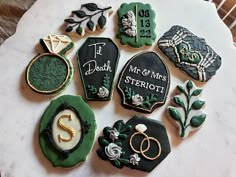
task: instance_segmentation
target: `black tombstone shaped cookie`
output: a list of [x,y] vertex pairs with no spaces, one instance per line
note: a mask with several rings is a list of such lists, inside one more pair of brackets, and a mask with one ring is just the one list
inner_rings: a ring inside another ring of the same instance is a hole
[[165,33],[159,40],[158,45],[162,52],[179,68],[184,71],[193,78],[200,81],[205,82],[209,80],[215,74],[217,69],[221,66],[221,57],[215,53],[215,52],[206,42],[203,38],[198,37],[185,28],[180,26],[173,26],[170,30]]
[[119,51],[117,47],[110,38],[91,38],[87,38],[87,39],[78,51],[77,55],[78,59],[78,64],[83,85],[85,94],[87,100],[96,100],[103,101],[110,100],[112,96],[113,86],[113,82],[116,71],[117,66],[119,59]]
[[170,80],[169,71],[166,65],[156,53],[152,52],[144,52],[139,54],[138,54],[131,58],[126,64],[121,73],[117,86],[119,92],[122,98],[122,103],[124,107],[133,109],[142,112],[147,112],[149,113],[159,106],[164,105],[169,89]]
[[131,168],[140,170],[148,172],[152,171],[161,161],[165,159],[167,155],[171,152],[168,136],[167,135],[165,126],[161,122],[143,117],[134,116],[126,124],[122,120],[116,121],[113,127],[104,127],[103,132],[104,136],[99,136],[98,141],[101,147],[96,151],[99,157],[104,160],[109,160],[115,167],[122,168],[123,166],[127,166]]

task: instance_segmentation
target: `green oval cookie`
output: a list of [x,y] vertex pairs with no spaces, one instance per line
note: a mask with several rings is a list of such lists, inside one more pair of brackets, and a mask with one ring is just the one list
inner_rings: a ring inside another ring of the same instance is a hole
[[86,157],[92,148],[95,136],[96,124],[94,113],[87,103],[85,103],[81,96],[64,95],[52,101],[48,107],[45,111],[42,117],[39,128],[39,142],[42,150],[46,158],[51,162],[53,166],[58,167],[63,167],[67,168],[72,167],[86,160]]

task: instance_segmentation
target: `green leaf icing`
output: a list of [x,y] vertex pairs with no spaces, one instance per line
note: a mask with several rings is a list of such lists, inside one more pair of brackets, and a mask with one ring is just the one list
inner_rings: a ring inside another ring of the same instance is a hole
[[205,121],[206,115],[207,114],[203,114],[198,116],[193,116],[191,119],[190,124],[191,122],[191,126],[196,127],[197,127],[201,126],[204,121]]
[[187,80],[182,86],[180,85],[177,86],[178,90],[181,92],[178,96],[174,96],[173,99],[174,103],[178,106],[174,107],[169,105],[168,110],[172,119],[179,126],[180,132],[180,136],[184,138],[188,136],[189,132],[194,130],[198,128],[202,125],[205,120],[206,116],[205,112],[201,110],[204,105],[205,105],[205,101],[200,100],[199,97],[202,91],[202,89],[196,87],[194,83],[191,80]]
[[180,112],[176,109],[173,107],[169,107],[168,109],[170,114],[174,120],[178,121],[182,119],[181,116]]
[[173,101],[174,99],[175,104],[177,104],[179,106],[184,107],[185,105],[184,106],[184,101],[179,97],[178,96],[174,96]]
[[102,29],[105,27],[108,16],[109,15],[111,11],[108,11],[112,8],[110,7],[104,7],[104,8],[99,5],[99,7],[97,4],[93,3],[89,3],[82,5],[80,9],[72,11],[72,16],[69,18],[64,20],[64,22],[68,23],[66,28],[66,32],[70,32],[74,31],[81,36],[82,36],[85,34],[85,30],[88,31],[92,32],[95,31],[96,25],[100,27]]
[[200,109],[204,106],[205,102],[206,101],[197,100],[195,101],[194,101],[191,107],[194,109],[198,110],[199,109]]

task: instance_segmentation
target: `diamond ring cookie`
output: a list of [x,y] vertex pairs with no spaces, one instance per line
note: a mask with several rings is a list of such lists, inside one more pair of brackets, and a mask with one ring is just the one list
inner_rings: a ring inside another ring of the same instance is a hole
[[125,166],[135,169],[148,172],[152,171],[155,167],[163,161],[171,151],[169,140],[167,135],[165,126],[161,122],[144,117],[135,116],[129,120],[125,124],[122,120],[116,121],[113,127],[105,127],[103,130],[103,136],[98,137],[98,140],[100,147],[97,151],[99,157],[104,160],[110,161],[111,164],[118,168],[121,168]]
[[156,37],[155,29],[156,25],[154,21],[155,21],[155,12],[154,12],[149,4],[145,4],[137,2],[136,2],[128,4],[124,3],[123,3],[117,13],[118,15],[118,32],[116,36],[120,39],[120,43],[123,45],[128,45],[132,47],[137,48],[147,45],[147,46],[151,46]]
[[177,88],[179,90],[180,94],[173,97],[173,100],[175,104],[175,106],[168,106],[168,111],[170,115],[170,120],[178,127],[179,131],[179,136],[183,138],[186,138],[189,134],[190,132],[198,129],[202,126],[205,121],[206,117],[206,114],[202,109],[206,102],[199,98],[200,93],[201,95],[202,89],[197,87],[196,86],[191,80],[187,80],[183,85],[178,85]]
[[186,72],[190,76],[195,79],[203,82],[207,81],[214,75],[221,65],[221,58],[206,42],[203,38],[198,37],[185,28],[180,26],[173,26],[170,30],[165,33],[159,40],[158,45],[161,50],[175,65],[177,67]]
[[83,4],[79,10],[74,10],[69,18],[64,20],[66,23],[65,31],[68,32],[76,32],[79,36],[83,36],[85,35],[85,31],[90,32],[94,32],[96,31],[96,27],[97,25],[97,29],[103,30],[107,25],[107,20],[109,15],[111,15],[112,11],[112,7],[103,7],[100,5],[93,3],[86,3],[88,4]]
[[88,38],[80,48],[77,53],[78,64],[83,85],[86,99],[91,100],[106,101],[111,99],[113,91],[113,82],[115,75],[119,59],[119,51],[117,47],[114,43],[110,38],[99,38],[92,37]]
[[71,63],[65,56],[66,52],[73,48],[74,44],[68,36],[62,35],[49,35],[49,36],[40,40],[40,43],[43,47],[46,52],[38,55],[31,60],[27,67],[26,72],[26,81],[30,88],[37,93],[49,95],[56,94],[62,91],[70,82],[73,76],[73,67]]
[[54,167],[62,167],[67,168],[72,167],[85,160],[93,145],[95,135],[96,125],[94,113],[87,103],[84,102],[81,96],[64,95],[52,101],[48,107],[45,111],[41,119],[39,130],[39,140],[41,148],[46,158],[51,162]]
[[170,80],[170,76],[169,71],[166,65],[162,60],[156,53],[152,52],[144,52],[138,54],[133,57],[127,62],[120,75],[118,81],[117,88],[122,99],[122,105],[126,108],[133,109],[140,112],[151,113],[155,109],[165,103],[167,95],[169,90]]

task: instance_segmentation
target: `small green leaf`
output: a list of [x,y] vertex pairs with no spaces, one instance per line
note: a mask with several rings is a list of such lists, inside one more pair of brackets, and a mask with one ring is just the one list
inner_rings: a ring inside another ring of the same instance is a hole
[[196,89],[192,94],[193,96],[197,96],[200,95],[203,89]]
[[206,115],[207,114],[201,114],[203,115],[194,116],[192,117],[190,122],[191,126],[196,127],[202,126],[200,125],[205,121]]
[[109,141],[107,141],[104,137],[100,137],[99,136],[98,141],[101,146],[108,146],[109,145]]
[[109,137],[110,133],[112,129],[111,127],[105,127],[103,130],[103,132],[104,136]]
[[104,160],[108,160],[108,158],[103,149],[98,149],[97,152],[98,156],[102,159]]
[[119,138],[125,140],[123,139],[127,139],[127,135],[125,134],[119,134]]
[[121,166],[121,164],[119,160],[114,160],[114,162],[115,166],[120,168]]
[[181,120],[181,113],[179,112],[180,111],[175,108],[171,106],[169,106],[168,109],[170,114],[173,119],[177,121],[180,120]]
[[204,106],[205,102],[206,101],[199,100],[197,100],[193,102],[191,108],[196,109],[194,110],[199,110],[200,109]]
[[70,18],[69,19],[65,19],[64,21],[70,24],[76,23],[75,22],[75,20]]
[[106,17],[103,15],[101,15],[98,20],[98,24],[101,29],[103,29],[104,25],[105,27],[106,21]]
[[187,83],[187,89],[190,91],[193,87],[193,83],[190,79]]
[[181,85],[177,85],[178,90],[181,92],[185,92],[185,90]]
[[122,147],[122,142],[117,142],[116,145],[117,145],[121,147]]
[[87,26],[90,31],[93,31],[94,29],[94,22],[90,20],[90,21],[87,22]]
[[87,9],[91,11],[95,11],[98,10],[98,6],[94,3],[88,3],[81,6],[88,8]]
[[114,126],[117,130],[119,133],[124,125],[124,122],[122,120],[118,120],[120,121],[115,122]]
[[76,30],[76,32],[80,35],[82,35],[83,30],[79,25]]
[[68,26],[66,29],[66,32],[70,32],[74,29],[73,28],[72,26]]
[[76,11],[72,11],[72,13],[76,15],[76,16],[80,18],[84,18],[86,15],[86,13],[84,11],[80,10]]
[[176,96],[175,95],[173,99],[175,103],[175,104],[179,105],[177,106],[185,107],[185,105],[183,101],[180,97]]
[[128,159],[120,158],[119,157],[119,161],[124,164],[129,165],[129,163],[130,163]]

